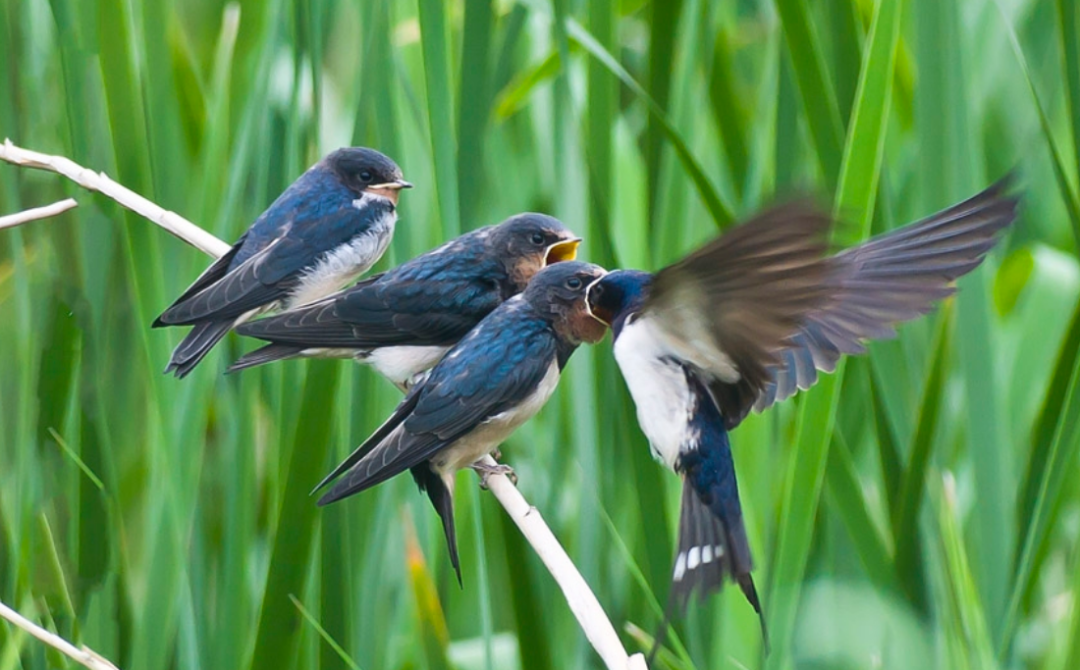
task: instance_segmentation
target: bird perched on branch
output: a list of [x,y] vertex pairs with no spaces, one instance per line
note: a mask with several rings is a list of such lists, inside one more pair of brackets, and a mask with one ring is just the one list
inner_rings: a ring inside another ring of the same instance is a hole
[[580,240],[557,219],[541,214],[527,213],[514,216],[499,224],[472,231],[384,273],[317,302],[239,327],[237,332],[272,342],[240,358],[229,370],[233,371],[297,356],[351,357],[370,365],[404,391],[416,375],[433,367],[445,353],[498,305],[523,291],[535,274],[551,263],[574,259]]
[[322,298],[367,271],[383,255],[392,237],[397,217],[396,209],[400,190],[411,187],[394,161],[375,150],[355,147],[336,150],[308,170],[277,198],[226,254],[216,261],[154,322],[153,327],[188,325],[195,327],[175,349],[166,370],[184,378],[229,330],[264,311],[304,304]]
[[486,466],[477,461],[497,448],[517,427],[537,413],[550,397],[559,380],[562,368],[581,342],[595,342],[603,337],[607,329],[590,315],[585,302],[587,287],[605,274],[603,269],[595,265],[570,260],[540,270],[523,293],[502,303],[465,336],[426,376],[415,384],[387,421],[321,482],[316,490],[340,476],[336,484],[319,501],[320,506],[332,503],[372,487],[408,469],[441,517],[452,564],[460,582],[461,576],[453,518],[454,475],[462,468],[471,467],[482,473],[510,471],[506,465]]
[[977,267],[1016,214],[1017,199],[1007,196],[1008,180],[1003,180],[975,197],[911,225],[889,232],[826,259],[823,255],[828,218],[801,204],[779,207],[754,218],[656,274],[630,270],[612,271],[590,289],[588,300],[592,313],[613,330],[615,356],[637,407],[638,420],[656,458],[681,476],[683,487],[676,557],[672,577],[671,602],[682,610],[695,589],[703,598],[730,578],[737,582],[765,626],[761,605],[751,574],[751,555],[745,531],[728,433],[754,408],[759,411],[817,382],[817,370],[832,371],[841,355],[863,353],[865,340],[895,336],[894,325],[931,311],[934,302],[954,293],[953,281]]

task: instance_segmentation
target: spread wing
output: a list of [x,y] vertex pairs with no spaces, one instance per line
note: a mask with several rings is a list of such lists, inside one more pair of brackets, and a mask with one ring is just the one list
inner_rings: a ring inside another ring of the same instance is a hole
[[[390,204],[373,201],[361,211],[355,208],[351,201],[335,193],[331,203],[328,197],[314,203],[304,200],[299,193],[284,202],[287,191],[256,223],[245,237],[228,270],[222,277],[195,292],[189,291],[158,318],[161,323],[171,325],[185,325],[208,319],[234,318],[286,296],[304,269],[312,265],[319,256],[342,244],[385,214]],[[266,222],[270,219],[279,219],[278,223],[271,228]]]
[[[707,377],[743,392],[752,402],[771,380],[770,370],[780,362],[776,355],[809,315],[825,305],[831,294],[828,279],[832,270],[826,255],[825,235],[831,220],[803,202],[773,208],[730,231],[655,276],[643,309],[662,330],[667,345],[678,357],[704,372]],[[721,411],[731,411],[721,398]]]
[[935,302],[955,292],[954,281],[977,267],[997,241],[1000,232],[1015,220],[1018,199],[1007,195],[1012,180],[1007,177],[974,197],[918,222],[881,235],[835,256],[837,292],[832,303],[811,312],[807,320],[790,339],[780,361],[770,369],[771,380],[752,405],[759,411],[815,384],[819,371],[832,372],[841,355],[864,353],[866,340],[895,337],[895,325],[930,312]]
[[413,279],[387,274],[372,278],[324,300],[268,318],[244,324],[237,332],[276,343],[315,348],[319,347],[364,349],[394,345],[445,345],[457,342],[501,303],[501,295],[492,283],[462,279],[429,277]]
[[320,499],[319,504],[327,504],[371,487],[429,459],[489,419],[517,408],[535,392],[556,360],[556,340],[546,324],[536,317],[520,315],[523,300],[515,299],[500,307],[465,337],[432,371],[428,378],[413,388],[388,422],[363,444],[323,482],[348,469],[346,473],[330,491]]

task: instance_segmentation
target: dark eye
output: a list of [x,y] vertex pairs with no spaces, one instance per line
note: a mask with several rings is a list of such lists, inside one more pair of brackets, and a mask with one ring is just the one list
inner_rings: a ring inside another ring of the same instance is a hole
[[570,277],[566,282],[567,287],[573,290],[577,290],[581,288],[583,284],[581,279],[577,277]]
[[366,183],[369,183],[373,181],[373,176],[371,170],[362,170],[359,174],[360,180]]
[[543,234],[538,232],[536,232],[531,235],[531,242],[536,245],[541,245],[545,243],[545,238]]

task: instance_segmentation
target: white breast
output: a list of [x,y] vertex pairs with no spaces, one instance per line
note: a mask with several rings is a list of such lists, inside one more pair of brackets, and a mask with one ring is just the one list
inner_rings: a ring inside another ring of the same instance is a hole
[[436,456],[432,462],[436,471],[440,473],[455,471],[473,464],[482,457],[492,452],[522,424],[537,413],[549,399],[558,384],[560,373],[557,361],[553,360],[548,370],[533,394],[513,409],[494,416],[483,423],[465,437],[459,440]]
[[666,346],[648,317],[643,316],[624,326],[614,345],[614,354],[636,405],[638,421],[650,443],[654,457],[674,469],[682,446],[691,441],[689,420],[695,408],[695,400],[689,389],[683,369],[668,358],[673,354]]
[[[392,238],[397,217],[395,211],[389,211],[367,230],[324,256],[302,276],[299,284],[290,295],[284,308],[289,309],[316,301],[340,289],[365,272],[380,259],[385,252]],[[362,199],[355,202],[362,205]]]

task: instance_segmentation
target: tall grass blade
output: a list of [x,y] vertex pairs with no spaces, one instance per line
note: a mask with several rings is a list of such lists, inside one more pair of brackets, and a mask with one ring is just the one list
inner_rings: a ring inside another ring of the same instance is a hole
[[829,459],[825,474],[826,494],[835,513],[844,524],[852,543],[855,547],[860,561],[868,575],[878,588],[899,592],[899,588],[891,554],[886,543],[877,529],[867,510],[866,502],[860,489],[857,470],[852,456],[846,444],[839,438],[838,434],[829,450]]
[[453,121],[455,113],[452,97],[451,58],[447,38],[446,4],[440,0],[419,0],[418,5],[426,89],[428,101],[428,119],[435,170],[435,183],[433,187],[438,196],[439,209],[443,227],[443,237],[447,239],[457,236],[462,230],[460,219],[456,137]]
[[453,667],[447,654],[449,639],[447,624],[434,582],[416,537],[415,529],[409,516],[405,516],[407,569],[416,607],[417,625],[428,667],[432,670],[449,670]]
[[733,220],[733,215],[730,209],[721,199],[718,192],[690,150],[687,143],[660,106],[616,59],[612,54],[608,51],[587,31],[577,22],[570,19],[567,23],[567,31],[570,38],[577,42],[644,102],[653,116],[657,119],[685,169],[693,181],[698,193],[717,226],[723,228]]
[[301,397],[299,416],[284,470],[286,480],[279,506],[280,511],[259,618],[258,630],[250,667],[254,669],[273,667],[290,662],[296,655],[300,628],[296,624],[296,612],[289,600],[289,595],[303,592],[307,574],[305,561],[311,554],[318,509],[309,494],[314,483],[319,481],[326,459],[331,433],[334,392],[341,367],[338,361],[315,361],[306,376]]
[[739,89],[736,70],[734,65],[732,39],[726,26],[722,26],[717,33],[713,46],[713,55],[709,78],[709,95],[712,111],[735,183],[745,186],[749,171],[749,161],[747,107],[743,100],[743,92]]
[[494,33],[494,14],[491,0],[467,0],[465,6],[464,26],[462,34],[460,93],[458,100],[458,140],[457,173],[460,177],[458,199],[461,211],[461,219],[467,229],[475,227],[480,201],[474,194],[476,185],[485,183],[484,142],[491,105],[491,52]]
[[1068,117],[1070,121],[1074,158],[1080,168],[1080,4],[1075,0],[1057,0],[1056,4],[1060,38],[1064,61],[1065,87]]
[[915,435],[909,452],[908,463],[904,470],[898,505],[893,508],[892,521],[893,533],[896,543],[896,571],[900,578],[906,595],[912,605],[925,615],[928,606],[923,565],[922,544],[919,523],[924,499],[927,474],[938,425],[949,346],[950,313],[946,310],[939,318],[939,325],[930,370],[924,388]]
[[830,186],[838,182],[841,167],[844,130],[834,87],[827,70],[825,56],[806,0],[777,0],[776,7],[781,20],[791,62],[802,99],[821,172]]
[[[668,0],[664,2],[651,2],[648,6],[650,26],[647,89],[659,112],[664,115],[668,113],[670,90],[675,68],[675,43],[684,0]],[[666,130],[659,114],[649,116],[644,139],[644,156],[648,183],[659,184],[661,151]],[[657,190],[650,190],[649,205],[650,218],[655,215],[658,195]]]
[[[769,667],[782,667],[789,654],[801,584],[808,560],[818,498],[824,477],[844,366],[842,362],[833,375],[824,379],[801,403],[795,439],[794,455],[785,488],[775,560],[768,590],[770,605],[768,618],[775,649],[769,658]],[[837,211],[850,213],[861,238],[868,235],[881,165],[902,5],[902,0],[881,0],[874,18],[862,70],[840,176],[836,204]],[[804,59],[820,58],[820,54],[794,52]]]

